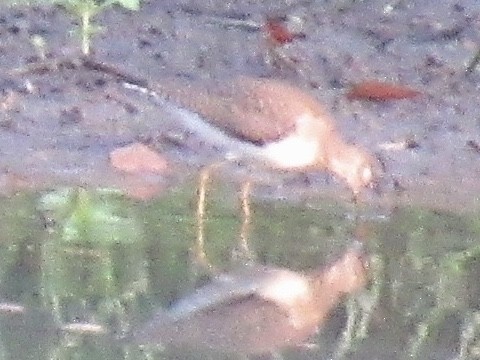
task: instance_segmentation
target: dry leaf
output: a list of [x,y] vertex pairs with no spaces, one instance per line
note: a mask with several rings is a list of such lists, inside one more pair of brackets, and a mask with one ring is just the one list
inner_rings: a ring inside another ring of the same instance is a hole
[[139,143],[135,143],[124,147],[113,150],[110,154],[110,162],[113,167],[119,170],[129,173],[142,173],[144,172],[160,174],[165,173],[168,165],[166,160],[159,154],[145,145]]
[[349,100],[365,100],[378,101],[393,100],[413,98],[422,94],[418,91],[406,86],[389,83],[373,80],[369,80],[353,85],[346,95]]

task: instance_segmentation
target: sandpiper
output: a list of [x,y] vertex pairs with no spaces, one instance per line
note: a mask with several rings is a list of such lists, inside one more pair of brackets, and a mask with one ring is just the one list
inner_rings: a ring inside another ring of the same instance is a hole
[[137,343],[210,350],[228,353],[247,354],[263,354],[304,344],[327,319],[330,312],[334,309],[344,296],[358,291],[364,287],[367,281],[366,259],[361,248],[355,244],[332,264],[306,273],[298,273],[287,269],[256,265],[244,267],[236,271],[218,275],[210,284],[198,289],[192,294],[181,299],[169,309],[161,309],[147,323],[134,332],[133,337]]
[[[187,128],[203,135],[208,140],[222,143],[222,146],[231,150],[228,157],[240,158],[279,171],[290,171],[303,172],[315,170],[329,171],[346,182],[356,199],[362,188],[374,185],[373,158],[362,148],[345,142],[336,129],[333,118],[315,98],[306,92],[281,80],[241,76],[229,81],[200,84],[185,77],[168,78],[139,90],[148,93],[158,100],[165,111],[170,112],[175,120],[183,122]],[[217,166],[207,167],[201,172],[197,213],[197,242],[196,257],[200,264],[209,265],[203,250],[205,218],[205,195],[210,169]],[[246,181],[242,193],[242,208],[244,215],[240,236],[241,242],[241,250],[251,261],[253,257],[248,248],[248,229],[250,224],[249,181]]]
[[203,124],[195,126],[211,127],[242,144],[238,151],[240,156],[254,160],[274,169],[300,172],[316,170],[325,170],[344,180],[356,196],[363,187],[371,186],[374,181],[372,166],[373,162],[372,157],[362,148],[345,142],[336,129],[333,118],[313,96],[302,90],[283,81],[263,78],[239,77],[229,82],[216,83],[211,87],[206,85],[202,86],[182,78],[168,79],[154,86],[154,91],[180,107],[198,114]]

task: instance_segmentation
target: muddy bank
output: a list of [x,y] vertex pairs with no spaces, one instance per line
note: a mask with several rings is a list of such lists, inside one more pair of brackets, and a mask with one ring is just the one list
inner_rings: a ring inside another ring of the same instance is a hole
[[[311,92],[332,111],[345,138],[368,149],[381,160],[385,168],[383,192],[380,196],[365,194],[364,202],[393,206],[397,204],[419,205],[456,211],[477,210],[480,183],[478,102],[478,70],[465,76],[465,68],[474,55],[480,42],[479,11],[474,1],[408,2],[398,1],[388,7],[382,1],[342,2],[259,2],[240,1],[218,4],[214,2],[152,2],[144,3],[138,13],[113,8],[97,19],[106,28],[93,42],[95,59],[153,84],[168,76],[179,74],[198,79],[225,78],[238,74],[258,75],[283,78]],[[217,149],[181,128],[173,116],[144,95],[130,91],[114,76],[80,66],[54,66],[44,71],[33,71],[42,60],[39,52],[30,42],[32,35],[41,35],[46,41],[46,62],[52,64],[61,59],[78,59],[80,50],[78,38],[68,35],[73,22],[61,9],[48,7],[34,8],[4,8],[0,23],[1,102],[0,151],[1,189],[7,193],[23,188],[44,188],[65,184],[124,188],[147,187],[155,193],[185,178],[185,174],[195,174],[199,166],[218,158]],[[299,19],[304,37],[285,46],[282,51],[286,57],[295,59],[295,68],[286,70],[273,67],[265,61],[266,48],[263,33],[254,27],[231,26],[232,20],[245,20],[259,24],[271,14],[286,15]],[[117,171],[110,166],[109,155],[112,150],[134,142],[141,142],[152,146],[169,161],[170,167],[166,173],[137,176]],[[348,189],[325,174],[309,174],[306,182],[304,176],[277,180],[269,187],[258,190],[264,196],[300,198],[328,196],[349,199]],[[345,95],[351,84],[367,79],[389,80],[407,85],[423,93],[419,98],[377,103],[348,100]],[[227,168],[224,172],[227,179],[235,179],[237,175]],[[416,146],[401,146],[412,139]]]

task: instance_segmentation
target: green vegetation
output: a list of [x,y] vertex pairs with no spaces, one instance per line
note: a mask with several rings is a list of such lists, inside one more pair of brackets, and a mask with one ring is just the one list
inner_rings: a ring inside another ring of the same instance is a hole
[[83,55],[88,56],[91,51],[91,43],[92,37],[98,33],[103,28],[94,23],[95,16],[116,4],[129,10],[136,11],[139,9],[140,4],[140,0],[106,0],[102,1],[92,0],[14,0],[8,3],[14,5],[31,5],[35,4],[46,5],[58,5],[65,9],[79,24],[79,30],[81,41],[81,47]]
[[94,0],[51,0],[55,3],[58,4],[66,9],[66,11],[76,18],[80,23],[80,29],[82,49],[82,53],[85,55],[90,55],[90,48],[91,38],[102,28],[92,23],[93,18],[99,13],[115,4],[117,4],[129,10],[138,10],[140,0],[108,0],[99,2]]

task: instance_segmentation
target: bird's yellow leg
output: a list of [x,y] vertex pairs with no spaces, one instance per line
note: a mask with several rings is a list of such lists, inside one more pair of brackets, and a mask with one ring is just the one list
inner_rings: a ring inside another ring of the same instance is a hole
[[196,214],[196,240],[193,252],[194,260],[194,264],[199,267],[203,267],[204,270],[213,271],[213,265],[208,260],[205,251],[205,232],[206,210],[206,203],[207,189],[212,168],[213,167],[209,166],[202,169],[199,176],[199,182],[197,190],[197,194],[198,198]]

